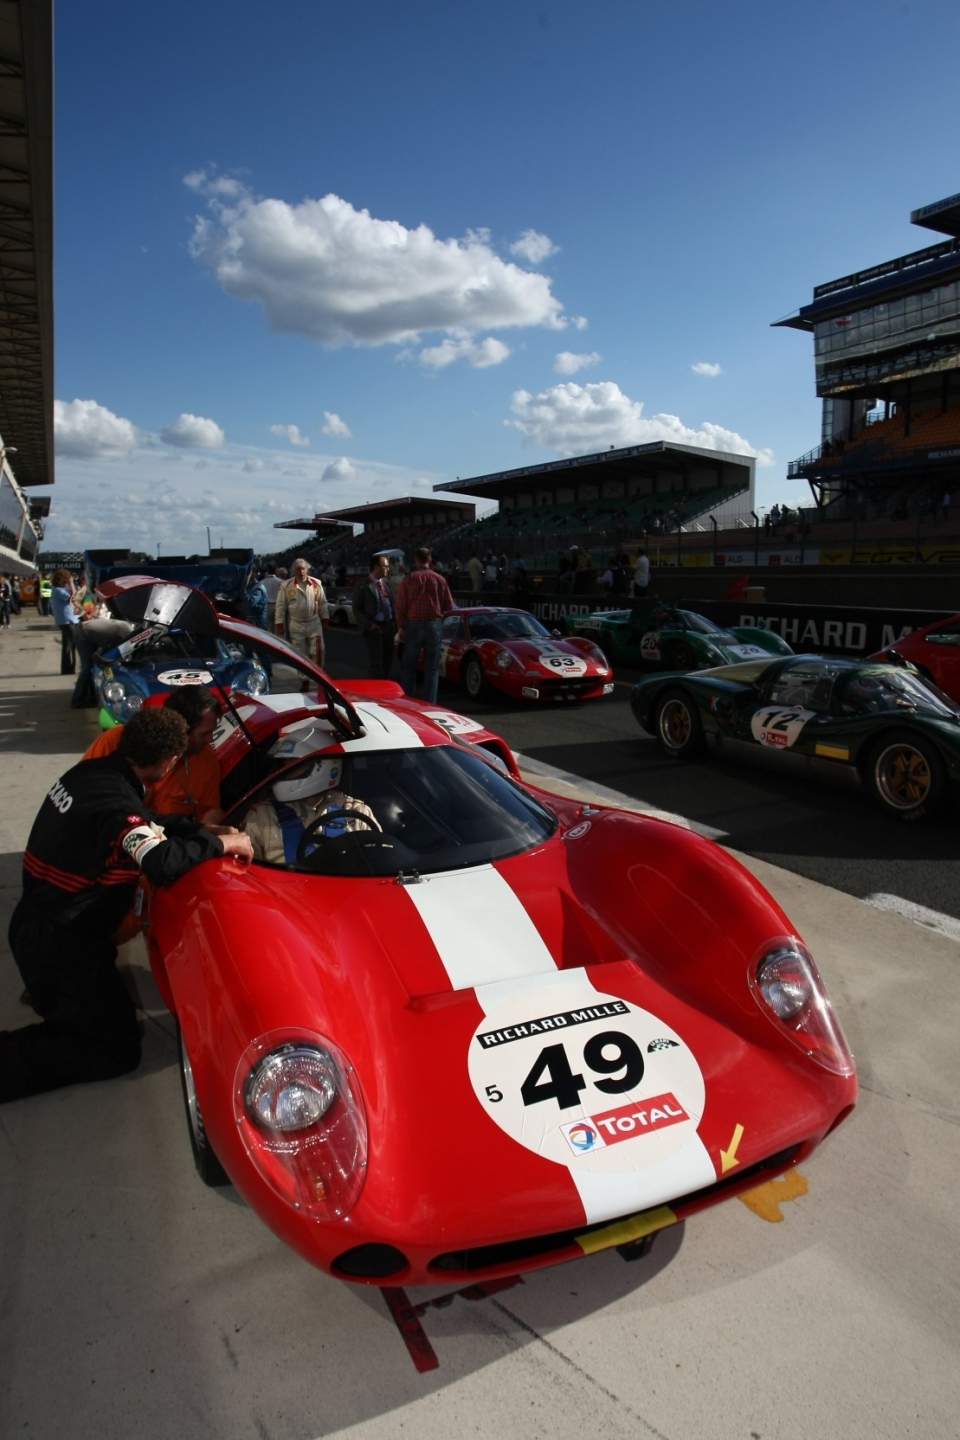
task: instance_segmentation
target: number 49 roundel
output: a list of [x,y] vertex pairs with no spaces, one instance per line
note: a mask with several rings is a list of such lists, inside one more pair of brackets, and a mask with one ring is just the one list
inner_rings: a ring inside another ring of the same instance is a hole
[[490,1118],[516,1142],[549,1160],[568,1167],[628,1171],[656,1165],[693,1139],[703,1111],[705,1092],[703,1077],[693,1053],[679,1035],[654,1014],[574,979],[571,984],[529,989],[492,1009],[471,1038],[468,1070],[476,1096]]

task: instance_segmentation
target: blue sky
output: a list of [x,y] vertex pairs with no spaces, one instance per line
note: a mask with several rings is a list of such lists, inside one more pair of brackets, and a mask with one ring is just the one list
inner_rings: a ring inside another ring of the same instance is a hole
[[811,339],[770,325],[810,299],[813,285],[935,241],[908,222],[910,210],[960,190],[957,89],[939,57],[958,54],[960,10],[952,0],[816,0],[803,6],[715,0],[554,0],[332,5],[320,0],[170,0],[162,7],[90,0],[56,9],[56,481],[46,543],[50,549],[114,545],[184,553],[219,543],[277,549],[276,520],[419,492],[448,480],[662,437],[758,454],[758,504],[806,502],[805,487],[785,480],[787,462],[819,443]]

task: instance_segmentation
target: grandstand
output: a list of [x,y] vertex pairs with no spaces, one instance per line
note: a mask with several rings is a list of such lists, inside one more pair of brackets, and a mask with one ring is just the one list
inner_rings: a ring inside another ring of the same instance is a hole
[[[409,557],[419,545],[437,545],[444,537],[475,520],[476,507],[473,503],[409,496],[325,512],[308,519],[279,522],[273,528],[313,531],[314,539],[273,558],[284,564],[295,554],[301,554],[313,564],[330,562],[351,572],[365,573],[370,554],[377,550],[400,549]],[[355,534],[355,524],[362,528]]]
[[960,487],[960,246],[960,194],[913,211],[910,221],[951,237],[945,241],[815,287],[812,302],[776,325],[806,331],[814,336],[816,388],[823,405],[820,445],[788,466],[788,477],[807,480],[819,519],[930,523],[950,518],[950,495]]
[[434,487],[439,491],[468,493],[498,504],[498,511],[471,525],[465,525],[447,538],[460,549],[490,549],[523,559],[529,567],[555,563],[556,550],[568,547],[573,541],[606,559],[612,550],[639,548],[651,534],[664,535],[712,523],[729,527],[749,516],[754,506],[754,458],[659,440],[646,445],[623,448],[449,482]]

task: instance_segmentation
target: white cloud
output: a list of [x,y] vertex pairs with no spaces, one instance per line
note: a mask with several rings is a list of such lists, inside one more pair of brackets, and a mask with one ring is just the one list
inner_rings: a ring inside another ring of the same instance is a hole
[[184,412],[173,423],[163,427],[159,432],[161,441],[165,444],[184,449],[218,449],[224,445],[226,437],[220,426],[213,420]]
[[510,252],[524,259],[533,264],[538,264],[547,258],[558,252],[558,248],[547,236],[532,229],[528,229],[521,234],[517,241],[510,245]]
[[576,353],[568,351],[561,351],[555,356],[554,369],[557,373],[566,374],[574,374],[582,369],[598,364],[601,358],[599,352],[581,353]]
[[244,462],[243,469],[245,473],[256,473],[265,469],[265,462],[259,458],[252,458]]
[[348,481],[354,479],[356,473],[354,467],[346,457],[340,457],[328,464],[321,477],[321,482],[335,482]]
[[419,353],[420,364],[436,369],[443,368],[459,360],[464,360],[473,368],[487,368],[501,363],[508,358],[511,352],[508,346],[493,337],[487,337],[478,343],[469,338],[454,339],[446,338],[438,346],[426,348]]
[[692,364],[691,369],[697,374],[708,377],[714,377],[722,373],[722,369],[719,364],[710,362],[697,362]]
[[677,416],[661,413],[648,419],[643,416],[643,403],[631,399],[613,382],[606,381],[582,386],[570,381],[534,395],[521,389],[512,394],[511,407],[516,418],[503,423],[520,431],[526,445],[549,448],[564,456],[661,440],[757,457],[760,466],[774,463],[771,450],[758,450],[740,435],[712,422],[703,422],[697,430],[683,424]]
[[324,423],[322,427],[323,433],[329,435],[346,439],[352,438],[352,431],[336,412],[324,411]]
[[86,459],[113,460],[125,457],[146,438],[132,422],[115,414],[95,401],[76,399],[70,402],[54,400],[54,419],[56,451],[58,455]]
[[470,334],[482,329],[525,326],[564,328],[562,305],[552,294],[550,278],[503,260],[492,248],[487,231],[474,230],[460,239],[439,239],[424,223],[410,230],[398,221],[377,219],[334,194],[292,205],[275,198],[258,199],[238,182],[196,171],[185,182],[207,200],[208,214],[196,218],[191,244],[192,256],[209,267],[224,290],[234,298],[260,304],[272,329],[299,334],[326,345],[377,345],[415,340],[423,330]]
[[309,446],[311,440],[301,433],[298,426],[293,424],[286,425],[276,424],[269,427],[272,434],[287,439],[295,446]]

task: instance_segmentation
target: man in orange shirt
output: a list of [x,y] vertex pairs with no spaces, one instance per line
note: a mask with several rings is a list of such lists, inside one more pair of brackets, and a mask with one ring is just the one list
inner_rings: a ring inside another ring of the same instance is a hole
[[[169,773],[149,788],[146,801],[156,814],[180,814],[208,827],[218,825],[223,813],[220,804],[220,776],[217,758],[210,744],[220,716],[220,704],[209,689],[201,685],[187,685],[173,690],[165,699],[164,706],[181,715],[188,725],[187,749]],[[102,732],[83,753],[84,761],[116,751],[124,727],[119,725]]]

